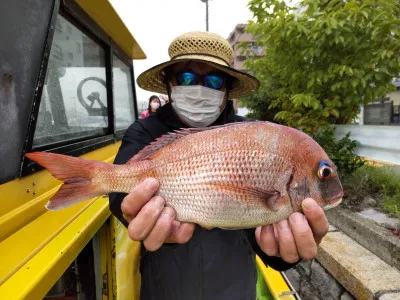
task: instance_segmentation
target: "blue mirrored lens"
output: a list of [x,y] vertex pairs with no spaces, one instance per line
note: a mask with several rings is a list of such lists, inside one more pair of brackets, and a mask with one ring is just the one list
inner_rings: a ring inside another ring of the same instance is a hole
[[188,86],[197,84],[197,75],[194,74],[189,72],[183,72],[185,73],[180,73],[176,76],[177,82],[178,85],[183,86]]
[[224,82],[224,78],[216,75],[207,75],[205,76],[204,77],[204,86],[210,88],[218,90],[222,88]]

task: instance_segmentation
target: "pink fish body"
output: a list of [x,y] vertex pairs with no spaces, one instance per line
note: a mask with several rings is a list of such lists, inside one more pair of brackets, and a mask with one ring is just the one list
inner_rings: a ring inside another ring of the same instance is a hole
[[301,211],[301,201],[310,196],[322,207],[328,209],[339,204],[343,195],[343,190],[334,165],[322,148],[309,136],[295,129],[273,123],[257,121],[231,124],[201,129],[187,129],[162,136],[145,148],[124,165],[115,165],[62,155],[42,152],[30,153],[26,155],[45,167],[57,178],[65,182],[46,207],[51,210],[60,209],[90,198],[112,192],[121,192],[128,193],[140,182],[149,176],[159,180],[160,187],[157,193],[165,198],[167,205],[172,207],[177,211],[176,220],[197,223],[204,227],[239,228],[249,228],[274,223],[286,218],[295,211]]

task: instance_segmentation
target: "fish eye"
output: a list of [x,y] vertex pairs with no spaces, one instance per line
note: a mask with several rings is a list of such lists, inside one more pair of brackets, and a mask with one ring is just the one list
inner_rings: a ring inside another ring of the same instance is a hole
[[321,165],[318,171],[318,176],[321,180],[325,180],[331,178],[333,176],[334,172],[332,168],[325,164],[324,164],[322,165]]

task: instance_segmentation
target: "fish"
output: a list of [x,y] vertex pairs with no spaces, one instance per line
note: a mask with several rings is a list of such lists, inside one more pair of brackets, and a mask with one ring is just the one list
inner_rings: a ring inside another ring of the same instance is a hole
[[165,134],[146,146],[123,165],[118,165],[59,154],[44,152],[28,152],[26,156],[44,167],[55,177],[64,183],[46,205],[47,210],[59,210],[91,198],[114,192],[129,193],[141,182],[149,177],[156,178],[160,184],[157,194],[165,198],[166,205],[175,209],[177,221],[195,223],[206,228],[242,229],[251,228],[274,223],[287,218],[294,212],[302,212],[301,203],[306,198],[312,198],[325,210],[338,206],[343,196],[343,190],[335,165],[320,145],[307,134],[291,127],[264,121],[253,121],[249,122],[239,122],[205,128],[186,128]]

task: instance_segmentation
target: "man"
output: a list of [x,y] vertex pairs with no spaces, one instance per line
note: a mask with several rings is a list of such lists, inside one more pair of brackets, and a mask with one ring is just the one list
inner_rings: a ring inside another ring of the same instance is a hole
[[[301,259],[311,259],[316,256],[318,244],[327,231],[328,225],[324,212],[311,198],[302,202],[304,214],[294,212],[287,220],[254,229],[238,230],[206,229],[194,224],[182,223],[175,220],[175,211],[170,207],[165,207],[165,200],[156,194],[159,184],[156,179],[148,178],[136,187],[129,195],[119,194],[110,196],[110,205],[112,212],[127,226],[130,237],[134,240],[143,241],[140,271],[142,275],[141,299],[256,299],[256,283],[255,254],[259,255],[266,265],[278,270],[285,270],[293,266]],[[180,36],[171,43],[169,50],[171,60],[156,66],[142,73],[137,80],[139,86],[145,89],[161,93],[168,93],[170,102],[159,109],[157,114],[133,123],[124,136],[121,147],[115,161],[116,164],[123,164],[145,146],[163,134],[185,127],[204,127],[242,121],[246,119],[235,115],[232,102],[227,97],[237,98],[249,95],[258,88],[259,83],[256,78],[231,68],[233,52],[228,42],[220,36],[211,33],[191,32]]]

